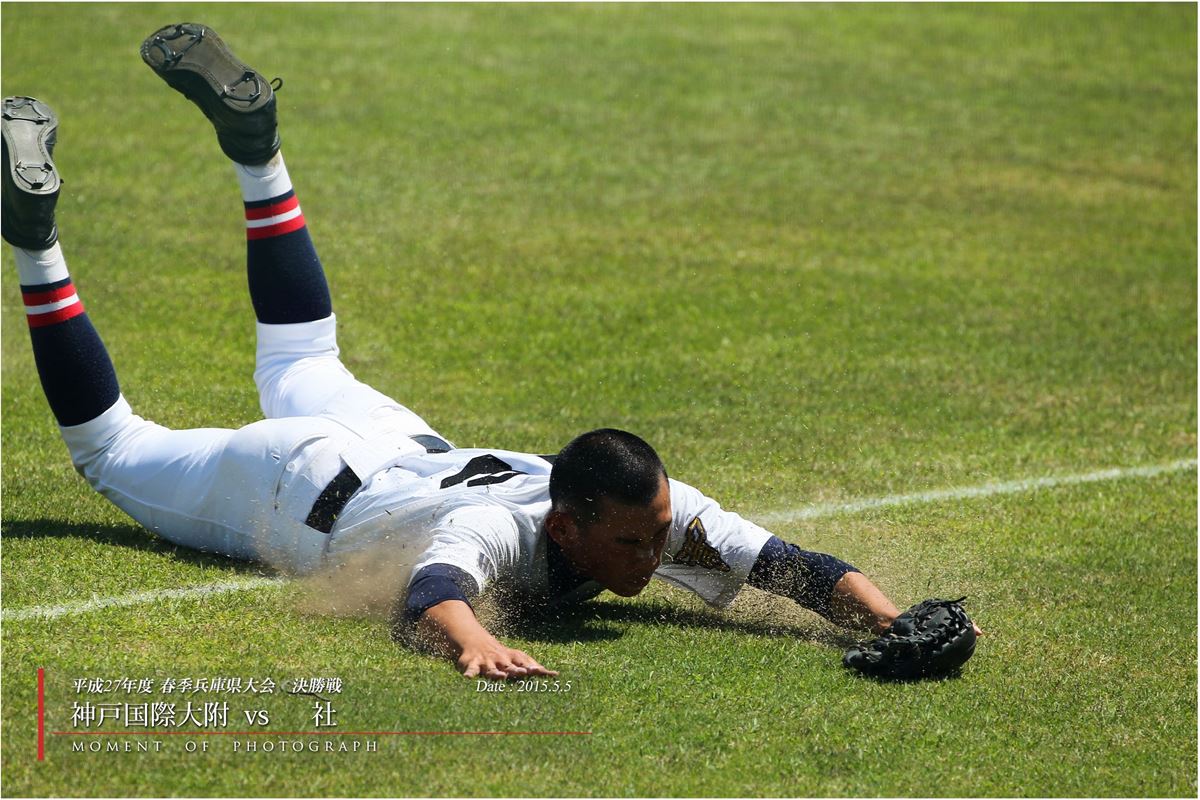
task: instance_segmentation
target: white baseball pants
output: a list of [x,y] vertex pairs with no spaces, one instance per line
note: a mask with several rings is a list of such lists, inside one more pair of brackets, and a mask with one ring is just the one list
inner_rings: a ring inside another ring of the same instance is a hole
[[136,416],[123,396],[102,415],[82,425],[60,428],[75,467],[93,487],[145,527],[173,544],[241,559],[265,561],[288,572],[305,573],[320,566],[331,537],[304,524],[314,502],[337,473],[348,465],[364,480],[375,471],[416,452],[425,452],[409,436],[440,435],[415,413],[353,377],[340,361],[336,338],[336,317],[311,322],[283,325],[257,324],[256,382],[265,419],[238,429],[171,430]]

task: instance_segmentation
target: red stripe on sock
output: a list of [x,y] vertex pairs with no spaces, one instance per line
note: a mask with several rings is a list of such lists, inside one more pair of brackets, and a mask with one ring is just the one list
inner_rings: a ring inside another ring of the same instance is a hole
[[52,312],[27,316],[28,322],[30,328],[38,328],[62,322],[84,313],[85,310],[82,302],[77,302],[69,306]]
[[279,203],[263,207],[245,209],[245,218],[248,220],[254,220],[263,219],[278,215],[294,209],[299,205],[297,196],[293,196]]
[[28,306],[33,306],[42,305],[59,301],[67,298],[76,293],[73,284],[69,283],[67,285],[48,291],[32,293],[27,291],[22,293],[24,304]]
[[278,224],[257,228],[247,228],[247,240],[254,240],[279,236],[299,229],[305,227],[305,221],[302,213],[294,218]]

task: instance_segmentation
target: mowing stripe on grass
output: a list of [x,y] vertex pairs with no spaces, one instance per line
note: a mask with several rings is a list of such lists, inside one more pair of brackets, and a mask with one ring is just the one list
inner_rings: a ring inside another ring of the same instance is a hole
[[767,512],[755,516],[754,521],[765,525],[791,522],[840,514],[854,513],[885,507],[936,502],[946,500],[967,499],[1025,492],[1062,486],[1134,478],[1145,478],[1197,468],[1195,459],[1182,459],[1162,464],[1137,467],[1114,468],[1079,474],[1026,479],[889,496],[832,504],[816,504],[802,508]]
[[[1162,464],[1137,467],[1115,468],[1074,475],[1052,476],[873,498],[834,504],[818,504],[797,509],[783,510],[754,515],[754,520],[764,525],[784,523],[886,507],[1019,493],[1062,486],[1132,478],[1147,478],[1196,468],[1196,459],[1182,459]],[[35,618],[50,619],[109,608],[131,606],[173,599],[188,599],[237,591],[255,590],[284,583],[284,578],[253,578],[243,580],[101,598],[76,603],[3,610],[2,617],[6,622]]]
[[101,597],[86,601],[47,606],[38,606],[3,610],[3,620],[10,621],[37,618],[51,619],[63,616],[81,614],[108,608],[132,606],[175,599],[188,600],[203,596],[253,590],[285,583],[285,578],[251,578],[244,580],[223,582],[176,589],[157,590],[110,597]]

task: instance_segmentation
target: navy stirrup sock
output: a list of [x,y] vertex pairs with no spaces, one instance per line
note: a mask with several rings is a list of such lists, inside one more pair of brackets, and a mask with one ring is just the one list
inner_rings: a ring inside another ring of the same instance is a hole
[[115,371],[102,341],[87,315],[66,269],[60,246],[56,244],[46,251],[14,250],[21,279],[21,290],[31,337],[35,361],[46,398],[59,425],[65,427],[79,425],[99,416],[116,402],[120,393]]
[[332,313],[331,298],[321,263],[315,250],[281,154],[277,154],[268,164],[260,166],[235,165],[243,196],[247,231],[247,273],[252,304],[258,321],[265,324],[286,324],[307,322],[326,318]]

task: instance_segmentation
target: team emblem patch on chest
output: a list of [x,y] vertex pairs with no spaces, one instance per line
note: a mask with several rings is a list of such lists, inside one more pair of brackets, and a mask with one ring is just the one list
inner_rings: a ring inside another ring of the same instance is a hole
[[691,566],[698,566],[706,569],[723,571],[730,571],[730,566],[722,559],[718,550],[708,542],[706,529],[698,516],[688,526],[685,532],[686,539],[685,543],[674,558],[675,563]]

